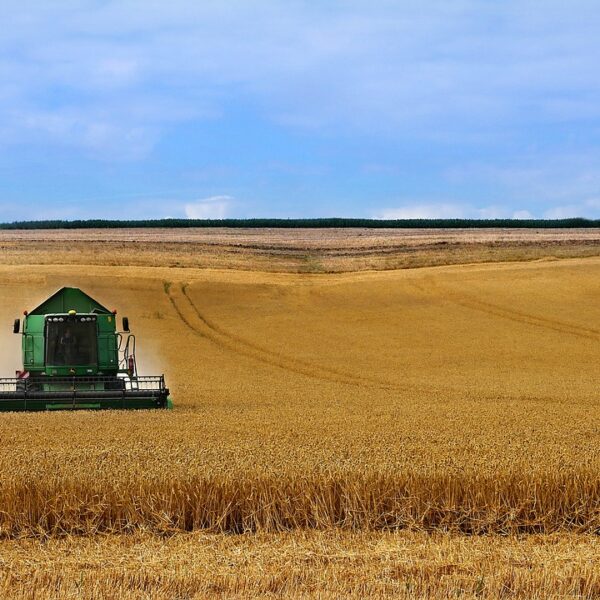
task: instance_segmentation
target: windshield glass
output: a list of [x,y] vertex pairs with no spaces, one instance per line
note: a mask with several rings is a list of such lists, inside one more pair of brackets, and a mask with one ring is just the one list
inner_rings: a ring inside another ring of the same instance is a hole
[[47,324],[46,335],[46,364],[53,366],[67,366],[90,365],[95,364],[97,360],[97,348],[96,321],[84,321],[72,319],[66,319],[62,322],[48,319]]

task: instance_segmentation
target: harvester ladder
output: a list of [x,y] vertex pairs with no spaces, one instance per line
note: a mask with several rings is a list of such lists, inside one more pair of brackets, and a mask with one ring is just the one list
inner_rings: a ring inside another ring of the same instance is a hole
[[136,340],[135,335],[131,334],[128,335],[124,344],[123,343],[123,338],[122,334],[118,334],[118,350],[120,358],[119,359],[119,368],[123,370],[128,370],[129,368],[130,358],[132,361],[133,368],[130,374],[133,383],[133,378],[137,377],[136,345]]

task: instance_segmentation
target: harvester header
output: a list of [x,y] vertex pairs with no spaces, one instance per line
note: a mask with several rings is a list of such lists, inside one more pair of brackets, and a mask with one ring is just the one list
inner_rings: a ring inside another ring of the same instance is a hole
[[31,311],[24,311],[24,319],[14,319],[13,332],[22,334],[23,370],[16,373],[16,378],[0,378],[0,410],[104,409],[109,408],[168,408],[172,406],[163,376],[138,376],[135,352],[136,339],[130,332],[128,319],[124,316],[122,332],[117,330],[116,310],[110,310],[77,288],[63,287]]

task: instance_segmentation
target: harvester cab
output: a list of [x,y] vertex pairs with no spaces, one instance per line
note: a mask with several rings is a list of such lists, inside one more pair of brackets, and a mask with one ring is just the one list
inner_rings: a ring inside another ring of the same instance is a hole
[[14,320],[13,332],[22,335],[23,370],[17,372],[15,378],[0,378],[0,411],[80,409],[134,409],[171,408],[172,404],[163,376],[138,376],[135,352],[136,338],[129,330],[129,320],[124,316],[122,331],[118,331],[116,311],[111,311],[77,288],[63,287],[33,310],[24,312],[24,318]]

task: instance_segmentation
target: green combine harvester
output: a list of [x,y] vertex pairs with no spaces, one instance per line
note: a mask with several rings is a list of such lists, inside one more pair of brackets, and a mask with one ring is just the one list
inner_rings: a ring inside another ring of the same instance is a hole
[[21,331],[21,319],[15,319],[13,331],[17,334],[22,331],[23,370],[16,373],[16,378],[0,378],[0,411],[28,411],[89,409],[134,409],[173,408],[163,376],[138,376],[135,353],[135,336],[130,333],[127,316],[122,319],[122,332],[117,332],[116,311],[111,311],[77,288],[63,287],[31,312],[25,312]]

